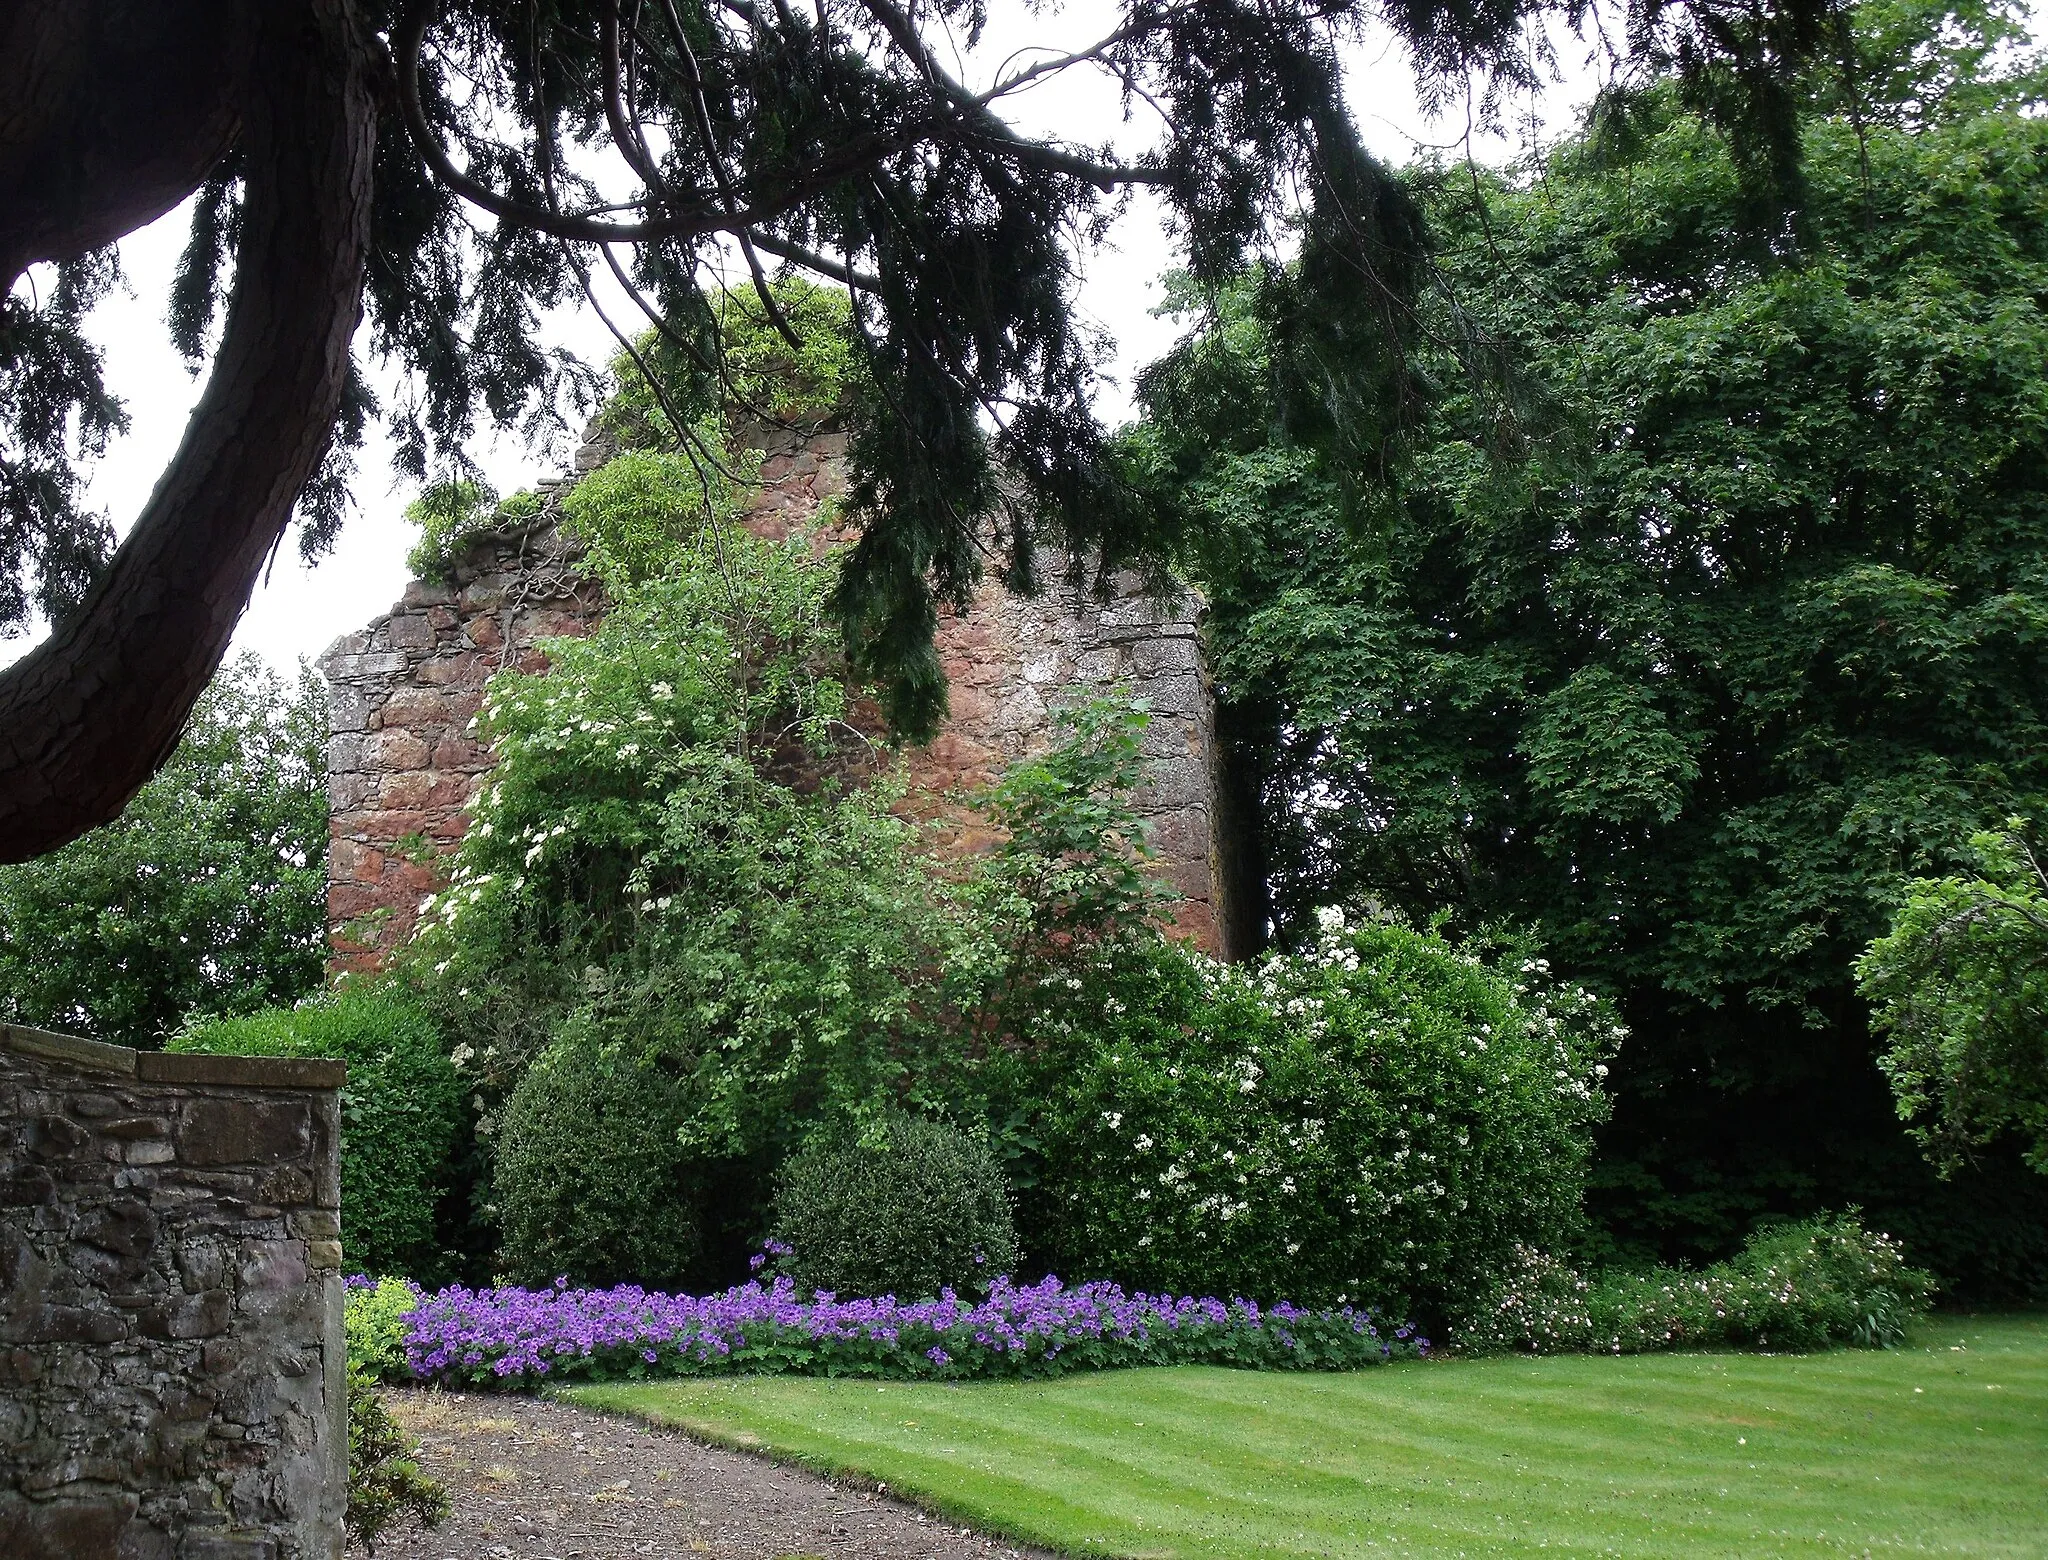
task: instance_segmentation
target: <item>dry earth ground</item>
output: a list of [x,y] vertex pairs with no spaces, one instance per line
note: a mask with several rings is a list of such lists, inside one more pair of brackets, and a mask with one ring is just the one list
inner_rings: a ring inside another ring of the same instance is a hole
[[967,1532],[878,1493],[830,1483],[811,1474],[596,1413],[531,1398],[405,1390],[386,1394],[395,1417],[420,1442],[419,1465],[447,1486],[453,1510],[448,1521],[430,1533],[403,1529],[378,1544],[376,1555],[401,1560],[634,1560],[640,1557],[715,1555],[730,1560],[1023,1560],[1041,1555]]

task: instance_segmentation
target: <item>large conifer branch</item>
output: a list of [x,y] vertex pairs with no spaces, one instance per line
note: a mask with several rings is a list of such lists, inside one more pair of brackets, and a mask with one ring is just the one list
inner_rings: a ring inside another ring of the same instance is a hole
[[175,745],[190,710],[217,667],[260,571],[325,449],[340,401],[360,305],[363,253],[369,218],[373,120],[360,49],[343,0],[304,0],[264,8],[241,122],[247,193],[235,287],[215,368],[181,444],[128,539],[78,611],[41,646],[0,676],[0,861],[18,861],[43,853],[114,817]]
[[236,89],[246,77],[251,29],[247,0],[0,0],[0,294],[32,263],[70,259],[112,242],[168,211],[198,186],[231,145],[239,122]]

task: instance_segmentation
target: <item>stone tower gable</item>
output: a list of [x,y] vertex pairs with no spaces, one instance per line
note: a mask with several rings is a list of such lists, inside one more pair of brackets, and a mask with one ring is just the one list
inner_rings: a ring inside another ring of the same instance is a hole
[[[471,798],[493,760],[468,729],[489,678],[504,668],[544,668],[538,639],[587,633],[604,612],[602,592],[577,570],[578,551],[554,526],[559,492],[608,457],[606,448],[586,444],[572,475],[543,485],[547,506],[532,524],[470,544],[448,581],[413,581],[390,614],[333,644],[321,661],[331,689],[329,930],[337,966],[370,968],[411,933],[420,900],[437,887],[439,860],[461,839]],[[970,852],[993,843],[992,829],[962,798],[1050,743],[1059,707],[1092,691],[1121,687],[1148,701],[1147,776],[1135,803],[1150,825],[1162,871],[1182,893],[1177,931],[1212,953],[1227,954],[1218,888],[1213,707],[1199,648],[1197,598],[1158,602],[1135,576],[1118,576],[1105,601],[1061,581],[1035,600],[1016,597],[994,580],[984,581],[966,615],[942,614],[936,642],[950,685],[950,714],[931,743],[909,750],[906,813],[935,823],[940,850]],[[758,493],[740,520],[755,534],[777,540],[813,522],[821,505],[845,492],[845,435],[826,427],[806,433],[779,428],[755,436],[764,457]],[[1064,572],[1049,558],[1045,578]]]

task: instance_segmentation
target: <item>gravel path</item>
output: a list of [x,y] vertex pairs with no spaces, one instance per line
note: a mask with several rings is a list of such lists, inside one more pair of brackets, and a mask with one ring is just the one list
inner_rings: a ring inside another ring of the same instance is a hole
[[387,1394],[395,1418],[421,1442],[418,1464],[448,1487],[453,1514],[438,1530],[394,1532],[377,1546],[378,1560],[607,1560],[711,1554],[734,1560],[1052,1560],[1047,1556],[972,1534],[883,1495],[837,1485],[804,1471],[697,1443],[679,1434],[552,1402],[523,1398],[402,1390]]

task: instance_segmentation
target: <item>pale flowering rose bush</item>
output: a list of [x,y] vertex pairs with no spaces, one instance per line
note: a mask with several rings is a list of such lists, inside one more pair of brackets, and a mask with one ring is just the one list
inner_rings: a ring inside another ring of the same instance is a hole
[[1932,1276],[1905,1263],[1898,1241],[1867,1229],[1853,1210],[1838,1217],[1814,1219],[1760,1231],[1737,1257],[1696,1272],[1665,1268],[1587,1277],[1556,1256],[1521,1246],[1493,1289],[1479,1297],[1452,1331],[1453,1342],[1462,1352],[1577,1352],[1632,1353],[1675,1348],[1733,1347],[1798,1351],[1841,1345],[1890,1348],[1903,1340],[1907,1326],[1926,1312],[1933,1287]]
[[1542,961],[1510,951],[1490,959],[1432,932],[1373,918],[1355,923],[1326,910],[1313,948],[1236,967],[1169,945],[1047,1004],[1046,1023],[1074,1031],[1059,1054],[1071,1072],[1043,1129],[1045,1170],[1025,1201],[1057,1239],[1047,1258],[1061,1270],[1161,1288],[1200,1287],[1289,1296],[1301,1302],[1370,1304],[1390,1314],[1447,1316],[1491,1283],[1519,1246],[1564,1247],[1577,1235],[1592,1129],[1607,1113],[1602,1078],[1623,1031],[1607,1007],[1585,991],[1553,981]]
[[[1476,952],[1429,931],[1328,912],[1313,945],[1239,969],[1202,958],[1162,936],[1163,894],[1131,796],[1143,780],[1145,710],[1124,697],[1082,701],[1051,750],[1017,766],[981,801],[1002,838],[975,862],[934,865],[917,826],[895,815],[889,756],[861,735],[829,606],[832,569],[802,538],[776,545],[710,522],[657,543],[682,502],[674,472],[642,460],[582,489],[618,526],[603,547],[613,607],[588,638],[549,642],[546,675],[507,672],[490,683],[476,726],[497,756],[442,890],[423,906],[407,969],[433,1007],[478,1119],[477,1272],[711,1290],[731,1280],[742,1241],[777,1227],[763,1196],[777,1166],[822,1134],[872,1131],[894,1111],[952,1123],[983,1143],[1017,1195],[1018,1269],[1183,1295],[1242,1295],[1433,1320],[1488,1284],[1518,1243],[1557,1248],[1575,1237],[1591,1129],[1606,1110],[1599,1079],[1621,1032],[1601,1006],[1520,953]],[[586,1087],[604,1070],[624,1089]]]
[[1080,1369],[1194,1363],[1273,1369],[1349,1369],[1427,1354],[1429,1343],[1406,1326],[1385,1328],[1364,1310],[1133,1293],[1103,1282],[1068,1288],[1053,1277],[1025,1287],[1000,1279],[984,1300],[971,1301],[947,1292],[934,1300],[908,1304],[889,1297],[843,1300],[822,1291],[805,1296],[783,1278],[700,1297],[654,1293],[639,1288],[447,1289],[423,1299],[407,1317],[409,1368],[419,1380],[514,1386],[549,1380],[778,1373],[917,1379],[1046,1377]]

